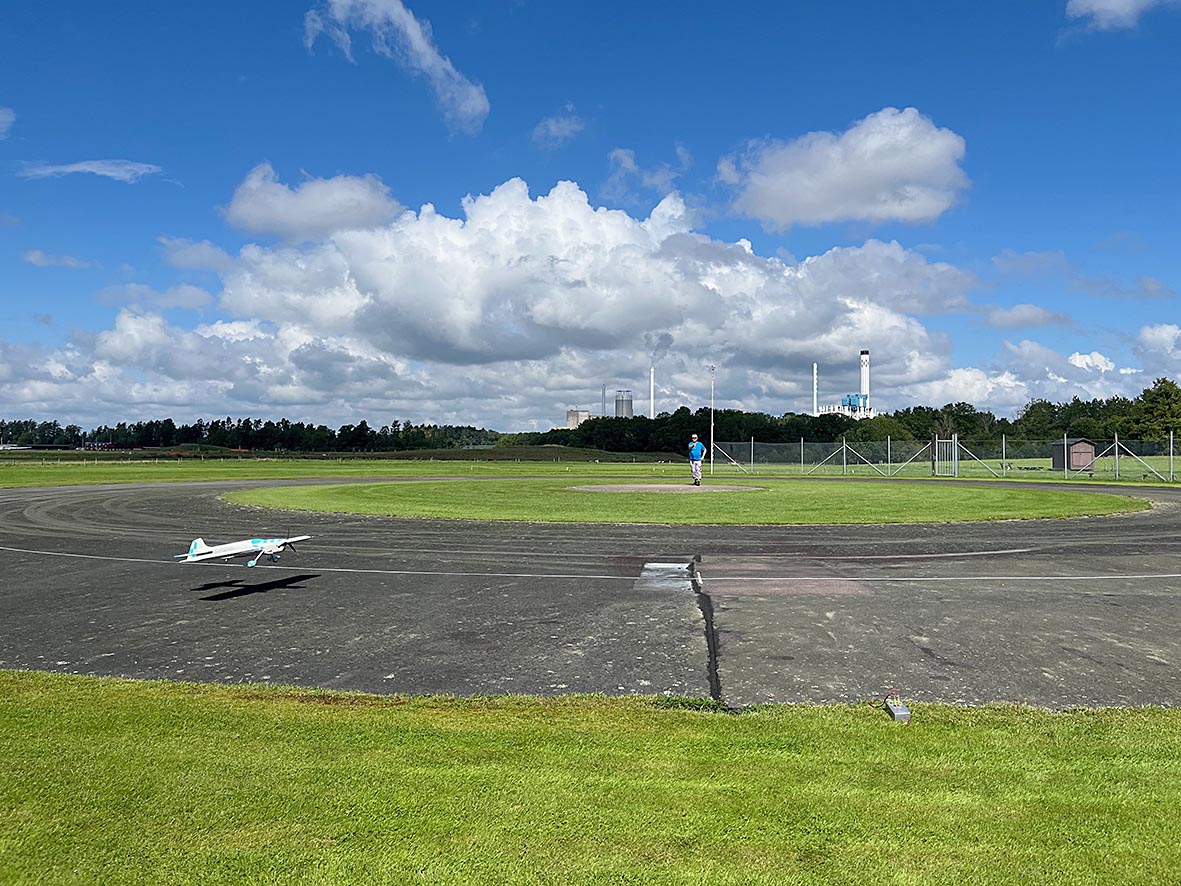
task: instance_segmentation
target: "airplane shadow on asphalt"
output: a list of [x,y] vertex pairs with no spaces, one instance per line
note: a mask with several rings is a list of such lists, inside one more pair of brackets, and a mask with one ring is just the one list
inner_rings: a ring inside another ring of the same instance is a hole
[[319,574],[301,574],[254,584],[246,584],[240,579],[208,583],[193,589],[197,591],[206,591],[218,588],[229,588],[229,590],[199,598],[204,601],[217,602],[253,594],[261,593],[280,588],[298,588],[303,587],[302,582],[318,578]]

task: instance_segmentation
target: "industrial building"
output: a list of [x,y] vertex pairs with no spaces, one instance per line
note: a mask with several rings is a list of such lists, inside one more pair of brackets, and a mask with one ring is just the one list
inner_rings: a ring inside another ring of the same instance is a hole
[[863,348],[860,352],[860,393],[844,395],[839,405],[818,406],[818,364],[813,363],[813,416],[838,414],[858,420],[876,417],[876,411],[870,404],[870,351]]
[[[634,404],[632,391],[628,389],[621,389],[615,391],[614,410],[614,418],[634,418]],[[570,429],[576,428],[592,416],[589,410],[572,407],[567,409],[565,428]],[[607,408],[607,386],[603,384],[602,395],[602,406],[601,417],[608,417]],[[651,390],[654,391],[654,369],[650,374]],[[654,402],[654,394],[650,394],[652,401],[651,407],[654,418],[655,413]]]

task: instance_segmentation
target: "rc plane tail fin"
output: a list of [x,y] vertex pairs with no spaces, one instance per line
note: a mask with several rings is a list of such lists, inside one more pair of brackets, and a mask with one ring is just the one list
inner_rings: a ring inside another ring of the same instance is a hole
[[190,559],[213,550],[201,537],[193,540],[187,553],[175,556],[179,559]]

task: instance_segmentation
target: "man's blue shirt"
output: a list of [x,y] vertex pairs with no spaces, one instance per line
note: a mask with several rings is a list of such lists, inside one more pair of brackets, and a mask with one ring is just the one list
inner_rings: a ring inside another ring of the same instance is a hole
[[698,461],[702,460],[705,452],[705,446],[699,441],[695,441],[689,445],[689,456],[690,460]]

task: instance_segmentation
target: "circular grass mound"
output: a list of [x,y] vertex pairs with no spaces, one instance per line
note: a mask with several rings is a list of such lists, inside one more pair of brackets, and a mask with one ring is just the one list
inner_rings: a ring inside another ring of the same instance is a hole
[[625,492],[609,495],[570,488],[568,479],[552,478],[431,480],[287,487],[227,493],[226,499],[241,504],[295,510],[410,517],[547,522],[769,525],[955,522],[1096,516],[1148,509],[1149,505],[1141,500],[1109,494],[1024,488],[921,484],[872,481],[827,482],[771,481],[751,492],[721,492],[709,495],[669,495],[651,491]]

